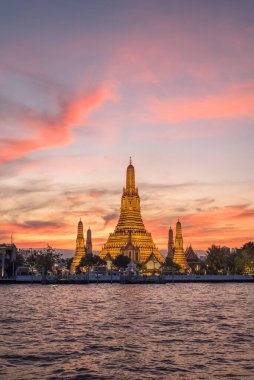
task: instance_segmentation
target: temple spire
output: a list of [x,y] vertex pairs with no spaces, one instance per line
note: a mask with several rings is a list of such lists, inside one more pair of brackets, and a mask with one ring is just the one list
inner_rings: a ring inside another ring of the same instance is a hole
[[172,227],[171,229],[171,225],[168,232],[168,255],[172,258],[173,258],[174,248],[173,232]]
[[130,159],[130,163],[127,168],[126,177],[126,191],[129,192],[135,191],[135,171],[133,166],[132,163],[131,156]]
[[76,246],[75,254],[70,268],[70,272],[71,274],[75,274],[76,273],[76,269],[79,265],[82,258],[84,257],[85,253],[84,239],[83,230],[83,223],[80,217],[80,221],[78,223],[77,233]]
[[83,223],[80,217],[80,220],[78,224],[78,227],[77,238],[83,238]]
[[189,268],[184,252],[183,244],[182,227],[178,217],[178,221],[176,224],[176,228],[175,247],[173,259],[174,263],[178,264],[181,268],[181,271],[184,272]]
[[92,254],[92,233],[90,227],[89,228],[87,231],[86,247],[86,253],[88,254]]

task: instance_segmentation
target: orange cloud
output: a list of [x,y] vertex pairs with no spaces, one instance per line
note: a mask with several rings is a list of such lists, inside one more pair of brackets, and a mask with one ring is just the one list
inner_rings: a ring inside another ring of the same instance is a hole
[[[254,217],[254,209],[249,207],[249,205],[232,205],[234,206],[216,207],[189,215],[184,215],[181,219],[183,232],[184,244],[185,248],[190,242],[195,249],[205,249],[212,244],[225,245],[231,247],[240,246],[248,241],[253,240],[253,234],[250,227]],[[160,249],[166,249],[167,245],[167,235],[170,224],[175,232],[176,219],[165,220],[165,216],[164,218],[150,220],[146,224],[147,228],[153,235],[156,243]]]
[[[98,207],[90,207],[84,211],[79,210],[61,211],[54,213],[54,220],[44,218],[45,221],[30,219],[21,223],[10,223],[6,222],[1,224],[1,241],[8,242],[12,231],[18,247],[41,247],[49,243],[57,248],[75,249],[75,244],[77,224],[80,216],[85,215],[85,219],[83,219],[85,234],[87,228],[91,225],[93,240],[93,245],[95,250],[100,250],[102,246],[106,241],[110,232],[114,231],[118,218],[118,212],[114,212],[110,214],[105,214],[105,209]],[[231,247],[240,246],[248,241],[253,240],[253,234],[251,228],[254,216],[254,209],[247,205],[234,205],[214,208],[187,215],[183,215],[180,219],[182,224],[184,243],[184,247],[191,243],[194,249],[206,249],[212,244],[225,245]],[[171,225],[175,233],[175,224],[178,219],[174,217],[168,218],[165,214],[162,218],[155,214],[152,216],[146,213],[143,217],[147,231],[152,233],[155,244],[162,250],[166,250],[168,241],[168,228]]]

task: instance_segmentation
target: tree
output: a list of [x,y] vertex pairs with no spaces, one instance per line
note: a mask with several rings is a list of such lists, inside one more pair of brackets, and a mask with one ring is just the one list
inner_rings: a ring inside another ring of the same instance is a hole
[[22,254],[18,253],[16,255],[15,265],[16,267],[24,265],[24,258]]
[[66,258],[65,261],[67,270],[68,268],[69,270],[73,261],[73,258]]
[[33,273],[36,268],[36,262],[37,256],[36,258],[36,253],[34,253],[30,254],[27,258],[26,261],[29,267],[29,270]]
[[254,242],[249,242],[245,244],[244,244],[242,248],[240,248],[240,249],[237,256],[235,260],[235,265],[237,273],[242,274],[252,274],[254,270]]
[[207,267],[208,273],[212,274],[225,273],[226,273],[227,269],[227,254],[220,246],[212,245],[212,246],[208,248],[207,252],[208,254],[205,263]]
[[181,266],[176,263],[174,263],[172,258],[171,257],[167,255],[163,264],[162,263],[162,268],[167,271],[169,271],[177,273],[181,268]]
[[247,251],[252,254],[254,254],[254,242],[247,242],[249,243],[245,243],[243,246],[242,248],[241,246],[241,250],[246,251]]
[[98,255],[94,255],[93,257],[94,261],[94,265],[97,266],[103,266],[107,264],[108,263],[104,260]]
[[237,267],[237,261],[239,256],[239,252],[235,251],[236,252],[231,252],[226,256],[227,266],[228,270],[230,274],[235,274],[239,273],[239,271]]
[[141,272],[146,272],[147,270],[146,264],[142,263],[138,263],[137,266],[138,270]]
[[129,257],[122,254],[118,255],[113,261],[113,265],[117,267],[118,268],[123,268],[125,269],[128,265],[130,262],[131,261]]
[[28,263],[31,268],[35,268],[39,271],[45,274],[49,271],[53,271],[54,269],[55,264],[60,260],[61,254],[54,249],[50,246],[48,245],[46,249],[40,251],[36,251],[26,259]]
[[82,267],[90,268],[91,267],[94,265],[94,258],[92,253],[89,253],[85,254],[85,256],[83,256],[80,262],[79,266]]
[[92,253],[86,253],[84,257],[83,256],[80,262],[79,267],[84,267],[87,269],[88,269],[94,266],[106,265],[106,261],[100,258],[101,257],[97,255],[93,255]]

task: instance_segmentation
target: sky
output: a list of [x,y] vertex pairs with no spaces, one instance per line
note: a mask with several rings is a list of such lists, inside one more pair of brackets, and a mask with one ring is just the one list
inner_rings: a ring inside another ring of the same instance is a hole
[[254,238],[254,174],[253,170],[254,152],[254,2],[250,0],[141,0],[137,1],[113,0],[70,1],[62,0],[2,0],[0,7],[0,243],[9,243],[11,234],[17,247],[43,247],[49,244],[56,248],[74,249],[78,220],[82,218],[85,230],[91,226],[94,250],[100,250],[117,223],[126,168],[131,155],[136,174],[136,181],[141,199],[142,216],[146,227],[161,251],[167,249],[168,230],[171,225],[174,230],[178,217],[182,223],[184,246],[191,244],[194,249],[206,249],[213,244],[239,247]]

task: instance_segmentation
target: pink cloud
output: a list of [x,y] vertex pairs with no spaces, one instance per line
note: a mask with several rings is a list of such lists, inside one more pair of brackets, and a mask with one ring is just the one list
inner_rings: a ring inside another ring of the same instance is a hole
[[21,128],[26,132],[30,129],[31,138],[7,138],[1,141],[0,142],[1,149],[0,152],[0,163],[20,158],[36,150],[41,150],[66,145],[72,141],[71,130],[72,128],[85,122],[88,115],[107,101],[111,101],[116,99],[115,95],[111,87],[107,85],[101,85],[96,89],[87,93],[74,96],[70,101],[61,105],[61,110],[56,116],[52,117],[42,116],[30,110],[24,111]]
[[238,86],[228,89],[223,93],[193,98],[182,98],[167,100],[153,99],[149,105],[148,117],[144,117],[144,121],[150,123],[179,123],[189,121],[193,121],[209,119],[213,119],[236,118],[252,116],[254,115],[254,83],[247,84],[249,85]]

